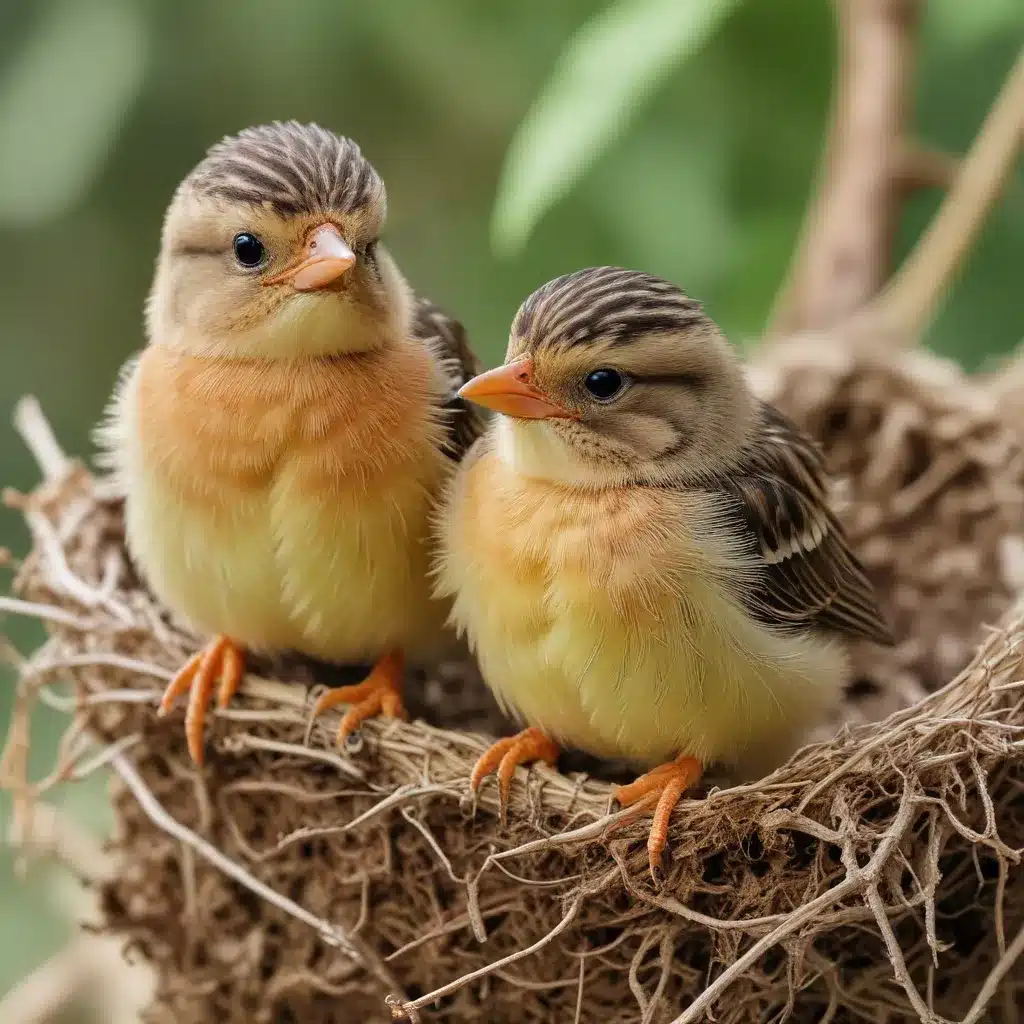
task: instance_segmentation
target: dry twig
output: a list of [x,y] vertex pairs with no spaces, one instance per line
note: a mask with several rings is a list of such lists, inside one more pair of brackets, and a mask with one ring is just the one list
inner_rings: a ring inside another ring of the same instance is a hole
[[934,314],[957,269],[961,266],[1012,171],[1024,138],[1024,53],[1022,49],[977,137],[963,161],[942,206],[911,254],[886,286],[873,309],[873,315],[897,337],[911,343],[917,339]]
[[903,135],[908,104],[907,93],[913,68],[919,0],[835,0],[839,46],[839,61],[823,164],[784,288],[777,299],[768,334],[781,337],[801,330],[830,328],[863,306],[881,287],[888,272],[899,205],[908,177],[909,154],[919,154],[905,143]]

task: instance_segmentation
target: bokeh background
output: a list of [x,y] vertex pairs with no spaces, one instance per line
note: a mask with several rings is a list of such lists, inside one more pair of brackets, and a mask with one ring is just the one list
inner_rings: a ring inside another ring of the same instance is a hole
[[[671,277],[700,299],[738,344],[754,344],[786,268],[820,152],[835,55],[832,10],[824,0],[619,0],[610,7],[593,0],[388,0],[376,3],[330,0],[0,0],[0,483],[28,489],[36,477],[31,461],[6,423],[18,395],[37,394],[65,447],[83,457],[120,363],[142,344],[141,308],[150,280],[162,215],[173,189],[210,143],[249,124],[280,118],[312,120],[357,138],[388,184],[391,211],[386,240],[413,284],[462,318],[486,363],[500,362],[511,317],[524,295],[552,276],[585,265],[617,262]],[[967,146],[1024,38],[1022,0],[929,0],[924,16],[913,120],[922,141],[955,154]],[[1024,334],[1024,178],[1018,173],[928,338],[931,345],[974,369],[1016,345]],[[9,854],[0,852],[0,993],[54,952],[71,934],[51,871],[38,871],[16,884]],[[70,812],[100,835],[108,825],[101,783],[66,791]],[[925,191],[911,199],[901,227],[899,249],[906,252],[941,197]],[[63,723],[54,716],[38,716],[35,772],[44,771]],[[22,552],[27,544],[16,515],[0,509],[0,545]],[[39,638],[29,624],[10,620],[2,629],[25,649]],[[9,674],[0,677],[0,732],[10,710]],[[515,174],[505,165],[511,143],[521,161]],[[537,132],[516,133],[533,109]],[[679,19],[687,2],[698,14]],[[0,824],[9,806],[0,795]]]

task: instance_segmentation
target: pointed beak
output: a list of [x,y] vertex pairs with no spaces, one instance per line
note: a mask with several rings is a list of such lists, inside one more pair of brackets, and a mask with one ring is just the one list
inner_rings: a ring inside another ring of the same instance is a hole
[[340,278],[356,261],[355,255],[335,225],[326,223],[313,229],[308,236],[304,249],[297,261],[279,274],[264,281],[265,285],[289,283],[296,291],[310,291],[323,288]]
[[458,391],[459,396],[480,405],[512,417],[526,419],[576,418],[576,415],[551,400],[533,384],[533,367],[531,358],[524,358],[485,372],[473,378]]

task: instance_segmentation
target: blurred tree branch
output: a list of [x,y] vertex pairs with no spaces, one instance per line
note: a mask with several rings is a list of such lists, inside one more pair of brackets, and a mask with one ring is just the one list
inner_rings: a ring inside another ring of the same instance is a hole
[[910,148],[902,136],[908,109],[908,86],[913,73],[919,21],[919,0],[835,0],[839,54],[831,117],[820,176],[787,277],[770,318],[768,336],[787,335],[801,330],[829,328],[864,306],[875,295],[887,277],[901,199],[909,178],[936,177],[936,164],[931,160],[927,175],[922,174],[921,152]]
[[[151,1003],[156,980],[153,968],[142,962],[130,962],[125,955],[123,938],[86,929],[73,936],[63,949],[23,979],[0,998],[0,1020],[5,1024],[46,1024],[66,1020],[72,1010],[91,1011],[90,1019],[102,1020],[107,1024],[138,1024],[142,1010]],[[56,879],[50,890],[50,898],[66,917],[76,921],[99,921],[99,903],[95,893],[63,879]]]
[[998,199],[1015,166],[1017,155],[1024,141],[1024,52],[1022,48],[997,98],[962,163],[942,206],[910,254],[873,305],[873,314],[906,343],[913,343],[935,313],[944,292],[975,241],[992,207]]
[[897,186],[901,187],[905,195],[918,189],[931,188],[948,189],[956,178],[960,165],[960,159],[953,155],[936,150],[916,142],[904,140],[900,146],[893,171]]

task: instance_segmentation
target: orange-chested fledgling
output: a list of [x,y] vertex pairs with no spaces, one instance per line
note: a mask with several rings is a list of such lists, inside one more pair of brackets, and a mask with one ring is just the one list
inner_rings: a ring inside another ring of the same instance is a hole
[[455,392],[478,367],[460,325],[415,296],[379,240],[386,208],[384,183],[353,141],[315,126],[287,122],[252,128],[215,144],[179,187],[167,212],[155,278],[147,308],[148,347],[126,369],[100,437],[124,490],[129,549],[157,595],[212,640],[169,684],[162,709],[191,689],[186,728],[192,757],[201,762],[204,712],[218,677],[223,706],[242,680],[244,650],[293,650],[326,660],[376,662],[365,683],[329,692],[315,710],[346,701],[354,705],[342,721],[343,736],[369,714],[401,714],[403,661],[432,659],[451,642],[443,627],[448,608],[429,594],[429,524],[436,497],[480,422]]
[[644,273],[601,266],[546,283],[522,304],[513,324],[505,365],[475,377],[459,393],[499,413],[465,458],[449,490],[440,526],[439,594],[454,599],[452,621],[466,633],[495,696],[529,726],[521,735],[500,741],[476,764],[472,785],[497,768],[504,798],[517,763],[554,759],[560,743],[600,756],[629,759],[650,772],[617,792],[621,802],[656,811],[649,842],[652,871],[659,864],[672,808],[709,762],[723,762],[750,776],[774,769],[793,751],[836,699],[848,671],[842,636],[892,642],[869,583],[830,507],[822,458],[810,438],[752,394],[733,350],[699,304],[668,282]]

